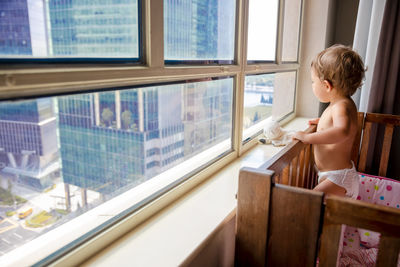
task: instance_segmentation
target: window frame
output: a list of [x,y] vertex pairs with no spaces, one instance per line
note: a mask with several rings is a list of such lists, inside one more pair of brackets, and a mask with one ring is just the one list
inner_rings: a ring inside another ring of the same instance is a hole
[[[295,98],[297,90],[299,71],[300,66],[299,62],[281,62],[281,55],[283,32],[284,0],[279,0],[276,53],[276,62],[258,62],[252,63],[247,61],[247,33],[249,0],[236,0],[236,17],[234,59],[232,64],[193,65],[188,62],[176,64],[164,60],[164,44],[163,35],[164,29],[163,12],[164,0],[143,1],[139,0],[141,20],[139,34],[141,41],[140,48],[142,61],[140,65],[136,62],[115,63],[98,61],[85,64],[81,62],[43,64],[22,62],[8,62],[0,61],[0,101],[87,92],[86,93],[96,92],[105,88],[113,88],[145,86],[157,83],[172,83],[184,80],[232,76],[234,81],[232,116],[233,118],[232,151],[218,158],[199,172],[187,174],[190,178],[172,188],[168,188],[162,195],[149,202],[144,203],[140,208],[130,210],[113,223],[100,230],[90,238],[78,244],[73,244],[63,251],[56,251],[37,263],[62,263],[68,265],[78,263],[106,246],[111,240],[115,240],[131,229],[167,206],[186,192],[195,187],[226,165],[239,157],[257,143],[257,135],[252,139],[246,142],[242,142],[243,122],[243,107],[245,76],[251,74],[264,74],[274,72],[296,71]],[[298,60],[300,55],[303,20],[304,1],[301,0],[301,8],[298,44]],[[282,124],[294,118],[296,110],[294,106],[293,112],[281,119]]]

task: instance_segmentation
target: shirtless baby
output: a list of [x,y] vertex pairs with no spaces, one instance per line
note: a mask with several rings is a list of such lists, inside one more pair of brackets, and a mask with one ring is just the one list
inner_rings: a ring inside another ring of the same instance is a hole
[[315,163],[318,170],[318,184],[314,189],[325,193],[356,198],[358,194],[358,181],[359,177],[351,159],[351,152],[354,140],[357,130],[357,109],[351,97],[360,86],[361,86],[365,71],[363,62],[359,55],[350,48],[342,45],[335,45],[320,52],[311,64],[311,76],[313,92],[320,102],[330,103],[319,119],[309,121],[310,124],[317,124],[317,132],[308,134],[301,131],[294,134],[293,138],[306,143],[314,144],[314,151]]

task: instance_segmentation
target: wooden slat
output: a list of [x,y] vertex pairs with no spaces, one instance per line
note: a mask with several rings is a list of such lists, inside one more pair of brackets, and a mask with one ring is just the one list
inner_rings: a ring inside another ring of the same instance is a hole
[[396,115],[376,113],[366,113],[365,120],[367,122],[378,123],[387,125],[390,124],[396,126],[400,126],[400,116]]
[[239,173],[238,197],[237,210],[237,230],[236,239],[235,260],[238,266],[265,266],[267,238],[271,185],[271,178],[274,172],[250,168],[242,168]]
[[367,159],[367,156],[369,145],[370,136],[372,124],[371,122],[365,122],[364,127],[363,133],[362,142],[360,153],[359,161],[357,170],[361,172],[365,172]]
[[299,188],[277,184],[272,186],[272,190],[270,214],[270,222],[268,235],[267,262],[266,266],[315,266],[318,238],[323,201],[323,193]]
[[302,150],[301,151],[299,157],[299,187],[305,188],[304,187],[305,180],[304,171],[304,153],[305,153],[304,149]]
[[326,219],[323,226],[323,230],[321,238],[321,246],[319,254],[319,267],[325,267],[336,266],[338,256],[338,252],[341,232],[341,224],[330,224]]
[[385,131],[382,149],[380,161],[379,174],[379,176],[386,176],[387,169],[392,140],[393,132],[394,128],[393,125],[388,125],[385,127]]
[[281,176],[281,183],[287,185],[289,184],[289,167],[291,166],[287,165],[283,170]]
[[281,179],[280,175],[277,174],[273,176],[273,182],[276,183],[281,183]]
[[399,250],[400,250],[400,239],[398,238],[391,237],[385,236],[381,236],[380,239],[379,245],[378,256],[376,264],[377,267],[386,267],[393,266],[393,267],[397,266]]
[[357,131],[353,145],[351,157],[356,167],[358,165],[359,153],[360,149],[361,137],[363,127],[364,119],[365,114],[362,112],[358,112],[357,117],[357,122],[358,126]]
[[291,174],[292,180],[291,185],[294,186],[298,187],[298,157],[295,157],[292,161],[291,167],[292,165]]
[[288,165],[289,167],[289,172],[288,185],[292,185],[293,179],[292,180],[293,168],[293,159],[292,162]]
[[400,210],[395,208],[384,206],[371,204],[366,202],[345,198],[335,196],[331,195],[331,196],[326,197],[326,209],[325,218],[327,218],[333,223],[344,224],[374,231],[379,232],[383,235],[391,235],[400,238]]
[[312,188],[313,188],[318,184],[317,180],[318,182],[318,174],[315,169],[315,167],[313,167],[313,171],[312,182]]
[[307,145],[305,149],[305,171],[304,169],[305,174],[306,184],[305,188],[310,188],[310,178],[309,180],[310,174],[310,164],[311,154],[310,145]]

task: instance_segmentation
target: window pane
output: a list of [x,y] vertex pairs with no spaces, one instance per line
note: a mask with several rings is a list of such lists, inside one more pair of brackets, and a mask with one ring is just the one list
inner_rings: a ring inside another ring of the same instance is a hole
[[[12,250],[23,249],[22,245],[29,243],[42,253],[48,254],[74,240],[109,219],[105,214],[118,215],[123,205],[129,208],[175,182],[183,176],[231,149],[233,82],[232,77],[216,80],[210,79],[185,83],[47,98],[25,101],[0,103],[0,185],[2,228],[0,235],[3,241],[0,247],[2,257],[17,260]],[[28,253],[24,249],[18,253]]]
[[296,82],[296,72],[284,72],[280,73],[275,73],[255,75],[247,75],[245,81],[244,103],[243,140],[254,134],[262,128],[266,119],[271,118],[275,120],[279,120],[290,113],[294,111],[295,86]]
[[297,0],[285,0],[284,18],[283,29],[283,34],[282,61],[291,62],[295,62],[298,58],[299,36],[300,29],[301,1]]
[[278,0],[251,0],[249,3],[249,14],[248,37],[248,42],[247,59],[251,61],[275,61],[277,32],[278,10]]
[[227,60],[232,61],[234,57],[235,21],[236,0],[218,0],[186,1],[164,0],[164,52],[165,60]]
[[60,0],[37,1],[19,0],[2,0],[0,10],[0,53],[1,57],[22,58],[88,58],[92,57],[111,58],[139,58],[138,21],[138,5],[137,0],[96,0],[92,1],[70,0],[66,1]]
[[296,85],[296,74],[295,70],[290,72],[286,72],[276,73],[274,83],[274,103],[272,111],[272,117],[278,120],[291,113],[294,112],[294,105]]

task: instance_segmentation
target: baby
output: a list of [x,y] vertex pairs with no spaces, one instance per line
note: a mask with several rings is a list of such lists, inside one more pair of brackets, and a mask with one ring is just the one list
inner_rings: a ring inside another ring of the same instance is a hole
[[357,130],[357,109],[351,97],[360,86],[361,86],[365,71],[363,62],[359,55],[350,48],[342,45],[335,45],[324,50],[318,54],[311,64],[311,76],[313,92],[320,102],[330,104],[319,118],[309,121],[310,124],[317,124],[317,131],[314,133],[296,132],[292,137],[306,143],[314,144],[314,153],[315,163],[318,170],[318,184],[314,189],[325,193],[356,198],[358,194],[358,181],[359,177],[351,159],[351,152],[354,140]]

